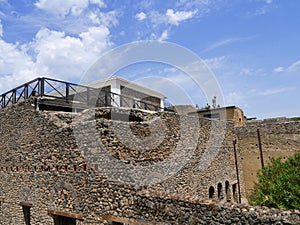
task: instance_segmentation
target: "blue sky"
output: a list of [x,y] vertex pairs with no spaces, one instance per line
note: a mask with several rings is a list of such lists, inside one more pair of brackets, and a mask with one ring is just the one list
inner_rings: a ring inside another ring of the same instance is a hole
[[[119,46],[136,41],[154,40],[172,42],[188,49],[203,59],[217,80],[222,91],[224,100],[227,105],[237,105],[243,109],[247,117],[267,118],[285,116],[289,117],[300,116],[299,92],[300,82],[300,1],[294,0],[196,0],[156,1],[56,0],[0,0],[0,93],[39,76],[51,77],[79,83],[86,71],[106,52]],[[166,65],[146,63],[133,65],[118,71],[117,75],[135,81],[142,81],[143,77],[156,76],[166,77],[170,80],[182,82],[182,91],[189,99],[188,103],[204,106],[213,96],[206,96],[192,84],[183,78],[187,77],[183,72]],[[187,98],[181,98],[182,93],[177,91],[169,92],[170,88],[158,84],[153,86],[163,92],[175,104],[184,104]]]

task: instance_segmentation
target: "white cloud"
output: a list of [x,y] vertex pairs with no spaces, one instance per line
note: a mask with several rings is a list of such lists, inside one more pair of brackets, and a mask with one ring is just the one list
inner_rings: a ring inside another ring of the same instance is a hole
[[36,65],[39,71],[41,71],[48,76],[60,78],[67,80],[70,80],[75,78],[79,78],[88,67],[93,62],[99,57],[101,53],[107,49],[111,44],[109,40],[109,31],[107,27],[102,26],[89,28],[87,32],[83,32],[77,37],[68,36],[63,32],[54,31],[44,28],[37,33],[35,42],[31,44],[32,47],[36,54]]
[[101,12],[99,13],[99,17],[102,25],[107,26],[107,27],[114,26],[118,25],[118,21],[117,16],[118,18],[117,11],[110,11],[105,13]]
[[30,80],[35,76],[35,66],[30,56],[29,57],[22,46],[14,45],[6,42],[0,39],[0,93],[8,90],[23,82]]
[[176,26],[180,25],[180,23],[184,21],[192,18],[196,15],[197,11],[198,10],[190,11],[178,11],[176,12],[172,9],[167,9],[166,13],[164,14],[159,13],[159,12],[154,10],[149,12],[147,15],[149,18],[154,28],[157,28],[158,25],[172,25]]
[[266,96],[273,95],[285,92],[292,90],[294,89],[291,87],[280,87],[278,88],[273,88],[267,89],[260,91],[256,89],[252,89],[247,93],[248,95],[259,96]]
[[103,25],[108,27],[113,26],[119,25],[118,24],[119,22],[117,18],[118,16],[116,11],[111,11],[104,13],[98,10],[94,10],[96,11],[91,11],[88,16],[90,20],[91,20],[94,25]]
[[[47,76],[75,82],[75,81],[80,79],[83,74],[101,55],[107,49],[112,45],[109,38],[110,36],[110,32],[108,28],[104,26],[99,26],[97,27],[91,27],[85,32],[80,33],[77,37],[68,36],[63,32],[55,31],[44,28],[38,31],[34,40],[28,44],[20,46],[17,44],[6,43],[4,40],[0,39],[0,91],[1,93],[18,85],[34,78],[37,76]],[[27,52],[34,52],[34,58],[31,57]]]
[[286,68],[285,68],[281,66],[274,69],[274,72],[278,73],[285,72],[295,72],[299,70],[300,70],[300,60],[297,61],[293,63],[289,66]]
[[214,70],[212,69],[217,69],[223,66],[226,59],[226,57],[224,56],[220,56],[222,57],[217,57],[206,59],[204,59],[204,61],[208,67],[209,69]]
[[0,37],[3,37],[3,27],[0,19]]
[[[92,64],[107,50],[114,44],[110,40],[111,36],[110,27],[118,24],[118,17],[122,15],[116,11],[102,12],[98,7],[106,7],[105,3],[101,0],[70,0],[66,1],[50,0],[36,0],[36,7],[49,13],[43,16],[39,11],[36,15],[29,15],[21,18],[28,24],[31,24],[36,27],[41,27],[31,40],[22,45],[6,42],[1,39],[3,32],[1,21],[0,22],[0,93],[12,88],[17,85],[33,79],[38,76],[46,76],[74,82],[78,81]],[[56,30],[46,27],[50,24],[58,30]],[[93,7],[88,8],[89,4],[93,4]]]
[[223,46],[226,45],[233,43],[235,40],[235,38],[229,38],[231,39],[227,39],[219,41],[211,45],[207,48],[202,51],[202,53],[210,51]]
[[180,11],[174,12],[174,10],[172,9],[168,9],[166,13],[167,21],[171,24],[177,26],[180,24],[178,23],[191,18],[197,13],[197,10],[191,11]]
[[69,14],[71,14],[75,16],[79,16],[83,11],[83,10],[87,8],[89,4],[89,0],[70,0],[66,1],[56,0],[40,0],[34,4],[36,7],[52,14],[55,15],[63,17]]
[[96,53],[100,53],[105,49],[111,44],[109,40],[109,35],[110,33],[107,27],[101,26],[99,27],[93,27],[89,28],[87,32],[84,32],[79,35],[81,37],[84,47],[89,51]]
[[135,8],[139,9],[138,13],[134,15],[135,19],[142,21],[147,19],[147,23],[141,24],[146,27],[136,30],[137,39],[157,40],[161,37],[161,33],[165,30],[171,31],[171,29],[176,29],[172,26],[178,26],[182,23],[188,20],[194,19],[198,19],[206,15],[213,9],[219,10],[221,4],[216,4],[221,0],[179,0],[174,3],[168,3],[166,6],[167,8],[162,7],[158,8],[156,3],[149,1],[141,0],[143,1],[138,2]]
[[88,17],[89,17],[89,18],[92,22],[92,23],[97,25],[100,24],[100,20],[98,15],[96,14],[98,13],[92,12],[91,12]]
[[106,5],[103,0],[69,0],[65,1],[57,0],[40,0],[35,3],[36,7],[52,14],[55,15],[63,17],[68,16],[66,15],[70,14],[74,16],[78,16],[81,15],[84,10],[88,8],[89,4],[97,5],[97,6],[101,8],[106,7]]
[[201,9],[201,13],[207,13],[212,8],[216,9],[216,8],[220,7],[220,3],[223,3],[219,0],[179,0],[176,4],[178,7],[188,9],[193,9],[198,8],[196,9]]
[[244,102],[244,97],[242,93],[238,92],[232,92],[227,95],[226,95],[225,99],[226,101],[226,105],[242,105]]
[[264,6],[260,8],[255,11],[255,15],[263,15],[267,13],[268,12],[268,8],[265,6]]
[[251,35],[253,36],[241,37],[235,37],[222,40],[219,41],[212,44],[202,51],[202,53],[204,53],[215,49],[226,45],[232,44],[238,42],[249,41],[254,39],[257,38],[257,35]]
[[290,72],[294,72],[300,70],[300,60],[295,62],[287,68],[287,71]]
[[273,9],[277,8],[278,7],[274,4],[271,4],[274,2],[271,0],[265,0],[264,3],[264,5],[257,9],[256,10],[254,14],[255,15],[263,15],[268,13]]
[[244,67],[246,68],[241,68],[240,73],[240,75],[244,75],[249,76],[255,74],[255,70],[251,68],[248,68]]
[[284,71],[284,67],[278,67],[274,69],[274,72],[279,73],[283,72]]
[[281,93],[291,90],[291,88],[287,87],[282,87],[284,88],[279,88],[269,89],[262,91],[258,92],[259,95],[268,96],[268,95],[272,95]]
[[141,13],[137,13],[135,16],[136,19],[140,21],[141,21],[147,18],[147,15],[143,12],[139,12]]
[[106,5],[103,0],[90,0],[90,3],[93,4],[98,5],[100,7],[106,7]]
[[168,31],[166,30],[165,30],[158,39],[158,41],[164,41],[168,39],[169,35]]

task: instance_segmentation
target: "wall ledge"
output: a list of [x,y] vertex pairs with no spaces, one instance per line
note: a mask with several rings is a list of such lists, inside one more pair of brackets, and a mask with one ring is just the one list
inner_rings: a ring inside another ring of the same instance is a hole
[[74,213],[66,212],[54,210],[47,210],[48,215],[56,216],[60,216],[65,217],[72,218],[80,220],[83,220],[83,216],[82,214],[78,214]]
[[162,225],[167,223],[154,222],[144,221],[134,219],[130,219],[126,218],[118,217],[111,215],[103,215],[102,218],[107,221],[114,222],[122,223],[132,225]]

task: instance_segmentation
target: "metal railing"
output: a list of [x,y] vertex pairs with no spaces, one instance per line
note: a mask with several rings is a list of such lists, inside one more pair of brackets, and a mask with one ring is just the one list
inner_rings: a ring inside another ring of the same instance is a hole
[[86,86],[58,80],[50,78],[37,78],[31,81],[17,87],[5,93],[0,96],[0,109],[2,109],[15,104],[19,102],[24,101],[34,96],[39,97],[45,97],[59,101],[64,101],[68,103],[74,103],[74,102],[86,104],[88,106],[108,106],[125,107],[143,109],[147,110],[158,111],[163,109],[159,106],[146,101],[138,100],[127,96],[121,95],[105,90],[101,90],[101,88],[94,88]]

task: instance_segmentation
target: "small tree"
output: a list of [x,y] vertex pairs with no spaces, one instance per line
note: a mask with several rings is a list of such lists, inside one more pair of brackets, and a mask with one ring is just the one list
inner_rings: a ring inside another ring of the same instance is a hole
[[258,173],[258,183],[255,183],[254,187],[254,191],[250,197],[250,203],[253,205],[259,205],[277,208],[294,209],[300,209],[300,152],[289,158],[283,163],[281,158],[276,159],[272,158],[268,166],[262,169]]

